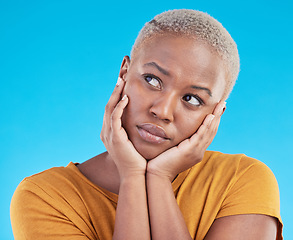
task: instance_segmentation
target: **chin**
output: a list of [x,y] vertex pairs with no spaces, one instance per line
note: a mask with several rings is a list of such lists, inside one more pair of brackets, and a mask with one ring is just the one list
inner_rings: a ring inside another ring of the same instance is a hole
[[140,155],[146,159],[148,161],[152,160],[153,159],[162,153],[167,150],[167,148],[163,148],[163,146],[156,145],[140,144],[134,144],[134,146]]
[[145,161],[149,161],[153,159],[159,155],[160,155],[160,153],[156,154],[151,153],[147,153],[145,154],[140,154],[147,160]]

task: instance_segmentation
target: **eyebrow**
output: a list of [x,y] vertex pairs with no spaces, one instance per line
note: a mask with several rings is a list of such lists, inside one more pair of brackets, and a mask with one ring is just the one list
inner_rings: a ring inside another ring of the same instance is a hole
[[[158,65],[158,64],[154,62],[150,62],[143,65],[144,66],[153,66],[157,68],[160,72],[167,76],[171,75],[170,74],[168,71]],[[207,92],[210,97],[212,97],[212,93],[210,89],[204,87],[193,85],[191,85],[191,88],[199,90],[203,90]]]
[[194,85],[192,85],[191,88],[195,89],[202,90],[206,91],[211,98],[212,96],[212,91],[211,93],[210,89],[207,88]]
[[154,62],[150,62],[143,65],[144,66],[153,66],[157,68],[161,73],[167,76],[171,75],[170,74],[168,71],[158,65],[158,64]]

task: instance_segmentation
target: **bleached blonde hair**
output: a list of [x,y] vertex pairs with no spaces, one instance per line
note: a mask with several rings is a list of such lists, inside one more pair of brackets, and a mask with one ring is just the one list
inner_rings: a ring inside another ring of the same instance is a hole
[[180,9],[176,10],[170,10],[162,13],[156,16],[149,22],[147,22],[141,30],[132,48],[131,55],[132,59],[135,54],[136,50],[140,47],[142,43],[154,36],[160,34],[169,34],[177,36],[191,37],[206,43],[214,49],[224,61],[227,72],[226,86],[225,97],[227,98],[233,87],[238,77],[240,66],[239,53],[238,55],[237,45],[228,32],[222,25],[221,23],[206,13],[200,11],[187,9]]

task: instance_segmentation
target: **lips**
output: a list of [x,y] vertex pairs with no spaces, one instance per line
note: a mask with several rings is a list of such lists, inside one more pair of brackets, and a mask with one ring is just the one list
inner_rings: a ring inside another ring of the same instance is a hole
[[146,123],[137,126],[138,132],[143,139],[148,142],[153,143],[162,143],[166,141],[170,140],[165,131],[162,127],[150,123]]

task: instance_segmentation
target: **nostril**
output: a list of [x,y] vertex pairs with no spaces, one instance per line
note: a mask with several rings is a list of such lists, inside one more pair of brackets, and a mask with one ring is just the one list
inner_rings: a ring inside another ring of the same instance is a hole
[[[161,119],[160,117],[160,119],[166,123],[170,123],[171,121],[171,120],[167,118],[163,118]],[[159,118],[159,117],[155,112],[151,112],[152,116],[156,118]]]
[[152,111],[151,110],[151,114],[155,117],[157,118],[158,117],[157,114]]
[[149,110],[149,114],[150,114],[155,118],[157,118],[166,123],[169,123],[173,121],[173,115],[174,109],[169,106],[170,105],[163,102],[160,103],[157,103],[152,106]]
[[162,120],[166,123],[170,123],[171,121],[168,119],[164,119]]

